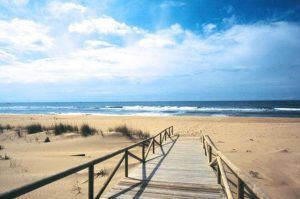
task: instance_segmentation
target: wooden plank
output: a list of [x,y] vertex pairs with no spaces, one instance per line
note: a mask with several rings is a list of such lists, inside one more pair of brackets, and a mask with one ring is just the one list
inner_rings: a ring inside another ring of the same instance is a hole
[[193,138],[180,138],[172,142],[167,142],[157,149],[156,154],[149,156],[146,164],[142,164],[131,171],[128,177],[122,180],[106,194],[102,197],[107,198],[113,196],[117,196],[113,198],[133,198],[137,196],[143,198],[210,198],[214,199],[219,198],[225,198],[225,196],[221,186],[217,182],[216,176],[214,172],[207,163],[207,160],[202,149],[200,140],[197,140]]

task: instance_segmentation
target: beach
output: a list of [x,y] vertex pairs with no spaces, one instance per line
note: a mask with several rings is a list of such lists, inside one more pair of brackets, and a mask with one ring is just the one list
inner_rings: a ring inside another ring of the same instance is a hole
[[[191,136],[198,140],[202,134],[208,134],[219,150],[223,152],[236,166],[249,175],[258,186],[273,198],[300,198],[300,118],[238,117],[159,116],[119,116],[81,115],[44,115],[0,115],[0,124],[4,126],[8,124],[14,126],[23,126],[38,123],[47,126],[60,123],[75,125],[87,124],[104,133],[85,138],[71,133],[59,136],[50,136],[51,143],[44,143],[45,133],[40,133],[18,138],[15,132],[5,132],[0,135],[0,144],[5,147],[0,151],[0,155],[9,155],[13,161],[0,160],[0,181],[6,183],[1,183],[0,190],[2,192],[42,178],[112,152],[136,142],[113,132],[109,132],[109,128],[125,124],[129,127],[142,130],[153,135],[170,126],[174,126],[174,133],[183,136]],[[83,198],[87,196],[87,170],[85,170],[42,188],[24,196],[24,198],[36,198],[47,197],[56,198],[60,197],[67,198]],[[98,165],[94,171],[106,170],[111,172],[119,158]],[[115,177],[111,186],[124,176],[123,169]],[[94,190],[98,190],[104,178],[99,177]],[[84,157],[71,156],[71,155],[85,153]],[[250,171],[256,172],[257,176],[250,176]],[[133,167],[138,163],[133,161],[129,164]],[[140,151],[137,150],[133,152],[139,155]]]

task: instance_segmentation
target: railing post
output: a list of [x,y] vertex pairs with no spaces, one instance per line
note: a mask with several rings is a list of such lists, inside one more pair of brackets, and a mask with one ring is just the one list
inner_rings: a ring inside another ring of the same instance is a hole
[[162,145],[162,134],[160,132],[160,145]]
[[171,131],[173,136],[173,126],[171,126]]
[[244,183],[239,177],[238,179],[238,191],[237,196],[238,194],[238,199],[244,199]]
[[208,162],[210,163],[212,159],[212,149],[210,145],[208,145],[207,149],[208,147]]
[[89,199],[93,199],[94,197],[94,165],[90,165],[88,170],[89,172],[89,178],[88,191]]
[[221,184],[221,174],[220,169],[218,164],[217,167],[217,180],[218,184]]
[[142,158],[144,164],[145,162],[145,142],[143,142],[142,145]]
[[126,150],[125,153],[125,177],[128,177],[128,150]]
[[167,131],[166,129],[164,133],[165,135],[165,142],[167,139]]
[[154,142],[155,138],[153,138],[152,146],[153,148],[152,147],[153,153],[154,155],[155,152],[155,140]]

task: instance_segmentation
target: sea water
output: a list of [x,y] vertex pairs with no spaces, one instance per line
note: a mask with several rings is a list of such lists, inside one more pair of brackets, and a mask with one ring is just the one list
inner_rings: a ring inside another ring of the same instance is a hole
[[159,116],[228,116],[279,117],[300,117],[300,101],[158,101],[146,102],[140,101],[142,102],[45,102],[23,103],[0,103],[0,114],[68,114],[72,115],[79,114],[110,115],[126,115]]

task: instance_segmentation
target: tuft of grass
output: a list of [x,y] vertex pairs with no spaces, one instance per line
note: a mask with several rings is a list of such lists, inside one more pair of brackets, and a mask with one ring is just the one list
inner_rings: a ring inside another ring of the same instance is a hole
[[83,124],[80,129],[80,134],[85,137],[92,135],[93,135],[98,132],[97,131],[96,129],[91,127],[87,124]]
[[76,126],[68,125],[68,124],[66,125],[61,123],[59,124],[55,124],[54,129],[55,136],[56,135],[60,135],[67,132],[74,132],[74,131],[78,132],[78,127]]
[[120,133],[124,136],[128,137],[129,139],[133,139],[134,137],[138,137],[140,139],[146,139],[150,137],[150,134],[148,132],[144,132],[141,130],[140,130],[129,128],[125,125],[121,125],[116,127],[111,131],[115,131]]
[[105,169],[102,169],[94,175],[97,177],[95,178],[99,177],[103,177],[108,175],[109,173],[109,171],[108,170],[104,168]]
[[7,129],[5,130],[10,130],[14,127],[8,124],[4,126],[3,127],[0,123],[0,133],[3,133],[3,130]]
[[127,137],[132,138],[133,134],[133,133],[132,129],[129,128],[125,125],[121,125],[116,127],[115,126],[114,131],[118,132]]
[[76,193],[77,195],[82,193],[82,188],[79,184],[78,179],[75,184],[73,186],[72,191]]
[[42,130],[42,126],[39,124],[30,124],[32,125],[28,125],[24,128],[28,131],[28,134],[32,134],[44,131]]
[[13,128],[11,125],[7,124],[6,126],[6,130],[9,130]]
[[141,130],[135,130],[134,134],[140,139],[142,140],[147,139],[151,136],[150,135],[148,132],[144,132]]

